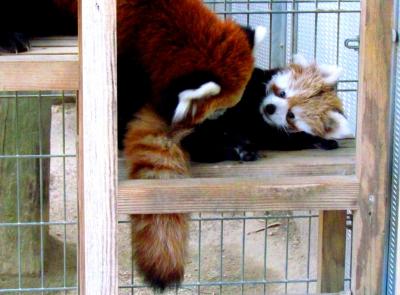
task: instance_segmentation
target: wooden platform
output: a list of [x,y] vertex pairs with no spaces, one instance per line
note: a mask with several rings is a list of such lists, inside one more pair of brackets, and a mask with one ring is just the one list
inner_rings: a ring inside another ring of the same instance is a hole
[[[192,179],[168,180],[126,180],[126,173],[122,161],[120,161],[118,209],[120,213],[131,213],[221,211],[268,210],[297,210],[320,209],[325,210],[356,209],[359,186],[355,175],[355,155],[354,140],[341,142],[341,148],[333,151],[311,150],[288,152],[267,151],[262,159],[249,163],[227,162],[216,164],[192,164]],[[28,53],[18,54],[0,54],[0,91],[45,90],[79,90],[79,64],[77,42],[75,37],[54,37],[33,40],[31,49]]]
[[354,140],[341,141],[341,148],[332,151],[314,150],[307,150],[288,152],[265,151],[264,158],[257,161],[245,163],[231,162],[225,162],[218,164],[193,164],[191,179],[168,180],[126,180],[126,170],[121,159],[119,171],[120,179],[118,203],[118,209],[120,213],[184,212],[208,212],[258,210],[336,210],[357,209],[357,201],[359,185],[355,175],[355,151]]
[[29,52],[18,54],[8,54],[0,53],[0,91],[15,91],[54,90],[79,90],[79,64],[77,42],[76,37],[53,37],[33,40],[31,43],[32,48]]

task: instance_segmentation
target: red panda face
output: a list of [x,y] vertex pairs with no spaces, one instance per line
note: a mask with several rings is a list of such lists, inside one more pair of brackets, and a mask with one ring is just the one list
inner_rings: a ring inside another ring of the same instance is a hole
[[329,139],[339,139],[352,136],[348,122],[343,113],[343,107],[341,101],[335,92],[334,87],[338,80],[340,73],[340,69],[335,66],[319,65],[312,63],[308,63],[304,58],[297,56],[289,67],[278,72],[267,85],[267,95],[262,102],[260,106],[260,111],[265,121],[269,124],[286,130],[290,132],[297,132],[302,131],[314,135]]

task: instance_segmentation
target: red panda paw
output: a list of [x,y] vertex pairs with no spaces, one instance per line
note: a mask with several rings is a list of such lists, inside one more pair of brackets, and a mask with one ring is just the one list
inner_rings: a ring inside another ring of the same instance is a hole
[[4,52],[17,53],[28,51],[30,49],[30,45],[28,37],[24,34],[23,33],[11,32],[7,32],[3,33],[0,33],[0,52]]
[[169,287],[173,287],[180,284],[184,278],[184,271],[188,238],[188,217],[184,214],[165,214],[161,215],[132,215],[132,234],[133,250],[137,268],[143,277],[144,281],[150,285],[153,289],[161,291]]

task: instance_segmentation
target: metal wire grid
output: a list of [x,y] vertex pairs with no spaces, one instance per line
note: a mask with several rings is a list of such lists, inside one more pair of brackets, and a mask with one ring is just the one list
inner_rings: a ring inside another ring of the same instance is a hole
[[[196,266],[191,273],[197,273],[196,278],[187,278],[181,288],[174,290],[175,294],[267,294],[276,290],[280,292],[303,289],[303,292],[313,292],[316,283],[315,264],[311,255],[314,250],[316,213],[294,213],[277,215],[244,213],[240,216],[233,216],[225,214],[208,216],[200,214],[192,219],[192,243],[197,243]],[[61,101],[62,115],[62,149],[43,155],[41,145],[39,154],[20,154],[16,143],[15,154],[0,154],[0,161],[15,161],[15,168],[17,189],[20,182],[21,162],[27,159],[39,161],[40,187],[40,220],[21,220],[21,214],[18,189],[16,194],[17,202],[17,220],[10,222],[0,222],[0,230],[7,228],[15,228],[17,232],[16,250],[18,254],[16,263],[18,270],[15,284],[11,287],[0,287],[0,293],[8,293],[12,294],[28,292],[42,294],[77,294],[75,271],[72,281],[68,278],[68,249],[67,236],[76,234],[76,218],[67,218],[66,165],[67,160],[75,161],[75,151],[69,153],[66,149],[65,120],[65,102],[71,95],[67,93],[54,93],[42,92],[37,95],[30,93],[2,93],[0,99],[15,99],[15,110],[18,119],[18,102],[25,98],[37,99],[39,106],[45,98]],[[293,52],[302,52],[305,56],[314,57],[319,61],[338,64],[345,68],[349,76],[338,85],[345,101],[350,100],[350,105],[354,105],[358,72],[353,60],[357,53],[343,49],[343,39],[355,36],[342,33],[351,24],[359,14],[359,0],[261,1],[237,1],[207,1],[207,4],[223,17],[232,17],[245,25],[267,25],[270,35],[258,52],[258,65],[265,68],[282,65],[289,60]],[[45,220],[43,188],[43,164],[46,160],[62,162],[62,205],[61,214],[52,220]],[[27,227],[39,227],[40,243],[40,272],[28,282],[24,279],[21,252],[22,231]],[[61,228],[61,251],[56,260],[62,260],[62,267],[52,275],[58,276],[61,281],[54,284],[47,279],[49,274],[46,268],[46,256],[50,253],[44,248],[46,230],[54,227]],[[249,276],[248,249],[248,229],[255,220],[264,224],[264,243],[259,243],[263,248],[261,252],[262,267],[254,278]],[[295,278],[291,276],[291,269],[296,262],[291,261],[291,230],[299,220],[306,223],[307,232],[302,237],[301,244],[306,245],[303,276]],[[283,251],[283,277],[274,278],[269,269],[269,264],[276,259],[269,246],[271,226],[278,223],[284,231]],[[214,270],[204,269],[204,261],[211,249],[203,249],[207,238],[206,224],[219,224],[219,233],[213,238],[219,241],[219,250],[216,254],[220,265],[215,265]],[[122,294],[152,294],[138,279],[131,264],[129,270],[120,272]],[[225,254],[228,250],[226,230],[242,230],[236,234],[241,240],[239,252],[234,255]],[[234,263],[241,267],[230,279],[225,264],[229,256],[235,258]],[[337,31],[328,33],[319,29],[328,18],[337,24]],[[322,55],[327,47],[327,43],[336,45],[336,55],[331,54],[327,57]],[[350,285],[350,263],[346,264],[346,286]],[[347,257],[351,257],[351,242],[346,244]],[[318,40],[323,34],[329,35],[321,46]],[[120,262],[123,265],[131,262],[126,260],[127,255],[122,255]],[[205,272],[219,272],[210,278]],[[347,111],[351,118],[355,117],[355,111]],[[348,242],[351,238],[351,230],[347,230]],[[346,59],[349,55],[354,55],[349,63]],[[349,92],[353,95],[350,99],[345,97]],[[311,41],[302,39],[311,36]],[[309,34],[310,27],[315,34]],[[312,53],[306,51],[313,48]],[[71,248],[77,248],[75,243]],[[122,228],[126,222],[122,221]],[[0,284],[4,279],[0,277]],[[39,110],[39,123],[41,117]]]
[[[2,256],[2,267],[0,267],[0,294],[20,294],[24,293],[41,294],[73,294],[77,290],[76,265],[76,240],[77,224],[76,213],[76,177],[69,178],[68,171],[74,176],[76,168],[75,143],[76,129],[66,125],[66,116],[74,118],[75,106],[67,103],[76,94],[68,92],[1,92],[0,97],[0,112],[2,120],[7,120],[8,126],[4,121],[1,134],[4,141],[0,156],[0,177],[9,176],[10,184],[15,187],[15,195],[5,187],[0,187],[1,197],[15,202],[15,208],[7,208],[4,203],[0,209],[0,235],[3,241],[0,252],[9,253],[9,257]],[[10,127],[15,134],[14,140],[7,131]],[[14,151],[7,149],[7,144],[15,144]],[[69,120],[68,124],[75,125],[74,121]],[[33,140],[28,142],[24,141],[29,137]],[[24,174],[27,169],[31,175]],[[53,140],[50,147],[50,136]],[[50,119],[53,123],[50,129]],[[35,178],[33,182],[28,178]],[[68,134],[68,130],[74,130]]]
[[[290,214],[269,215],[268,213],[244,213],[240,215],[222,214],[199,214],[192,218],[190,257],[185,281],[179,289],[171,290],[166,294],[262,294],[272,290],[286,292],[293,286],[301,286],[304,292],[315,290],[315,268],[310,261],[310,251],[315,252],[315,241],[311,241],[311,234],[304,236],[305,251],[307,255],[307,260],[303,261],[303,276],[295,278],[290,278],[289,250],[291,241],[288,235],[293,233],[289,228],[295,225],[290,222],[294,219],[302,219],[306,223],[305,227],[309,232],[315,225],[317,214],[305,214],[294,216]],[[120,283],[121,294],[152,294],[151,290],[146,287],[140,280],[139,276],[134,270],[130,283]],[[277,227],[278,231],[282,230],[280,236],[284,237],[282,252],[283,257],[278,258],[268,251],[268,244]],[[253,251],[260,252],[259,261],[254,262],[249,254],[246,246],[249,244],[249,237],[254,234],[260,236],[256,239],[259,244]],[[279,277],[270,270],[269,260],[280,260],[282,267]],[[226,230],[235,231],[235,236],[232,241],[232,234]],[[233,247],[230,243],[237,245]]]
[[[317,221],[318,214],[314,212],[307,212],[253,213],[249,212],[238,215],[226,214],[199,214],[193,217],[191,223],[191,230],[190,255],[186,271],[185,282],[178,288],[169,291],[165,294],[253,294],[314,293],[316,289],[316,243]],[[120,294],[154,294],[140,279],[130,262],[121,258],[131,256],[126,251],[129,247],[130,242],[119,238],[120,248],[119,258],[120,276]],[[127,227],[121,232],[126,232],[129,225],[129,221],[120,221],[120,228]],[[350,269],[346,269],[346,289],[350,286],[351,282],[349,277]],[[349,214],[348,224],[351,228],[351,219]],[[301,252],[296,255],[292,255],[294,250]]]
[[356,128],[358,69],[358,51],[345,48],[345,40],[357,39],[359,32],[360,1],[351,0],[345,1],[340,0],[280,1],[253,1],[228,1],[222,6],[221,1],[207,2],[218,13],[226,17],[231,17],[241,24],[254,27],[258,25],[266,26],[268,31],[268,37],[261,45],[257,51],[257,66],[264,68],[270,68],[282,66],[289,62],[294,53],[300,53],[310,60],[314,59],[321,63],[336,64],[343,69],[343,74],[338,85],[339,94],[343,101],[346,113],[354,133]]
[[[393,295],[398,294],[400,285],[399,278],[399,273],[397,269],[398,265],[400,265],[400,256],[398,255],[399,219],[399,190],[400,184],[399,180],[400,172],[400,167],[399,163],[400,159],[400,55],[399,44],[397,44],[393,58],[392,83],[393,111],[392,147],[392,170],[390,208],[389,233],[387,255],[387,265],[386,276],[387,280],[386,285],[386,293],[389,295]],[[395,17],[397,32],[400,30],[400,2],[396,1]]]

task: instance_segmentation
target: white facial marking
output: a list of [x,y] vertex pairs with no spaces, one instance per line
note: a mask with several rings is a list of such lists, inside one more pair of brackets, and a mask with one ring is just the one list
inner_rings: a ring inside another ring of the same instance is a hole
[[[174,114],[172,122],[177,123],[183,120],[186,116],[188,112],[191,105],[191,100],[198,100],[212,96],[218,95],[221,90],[220,86],[214,82],[208,82],[195,89],[190,89],[183,91],[178,95],[179,99],[179,102]],[[192,114],[194,117],[196,110]]]
[[270,82],[269,85],[275,84],[278,87],[283,90],[287,90],[289,86],[290,80],[292,79],[292,75],[291,71],[285,70],[287,71],[280,72],[276,74]]
[[318,67],[323,77],[324,82],[328,84],[329,85],[333,85],[337,83],[342,72],[342,69],[339,67],[335,65],[318,65]]
[[[274,95],[275,94],[270,94],[263,100],[260,106],[260,112],[262,115],[264,120],[269,124],[281,127],[287,126],[286,117],[286,115],[288,111],[288,104],[286,99],[283,99]],[[274,113],[270,115],[265,113],[264,111],[265,107],[270,104],[275,105],[276,109]]]
[[312,129],[309,124],[306,123],[302,118],[303,109],[301,107],[297,106],[296,106],[291,109],[291,111],[295,117],[293,121],[293,123],[299,131],[302,131],[307,133],[313,135]]
[[290,83],[293,78],[293,74],[291,70],[286,70],[276,74],[268,84],[268,88],[269,90],[274,83],[281,91],[285,91],[286,95],[286,99],[294,96],[298,93],[295,89],[291,88],[290,87]]
[[354,137],[354,135],[351,130],[350,127],[349,123],[345,117],[341,114],[337,112],[332,111],[327,114],[335,121],[337,125],[335,129],[330,132],[326,134],[325,138],[330,139],[342,139],[347,138]]

